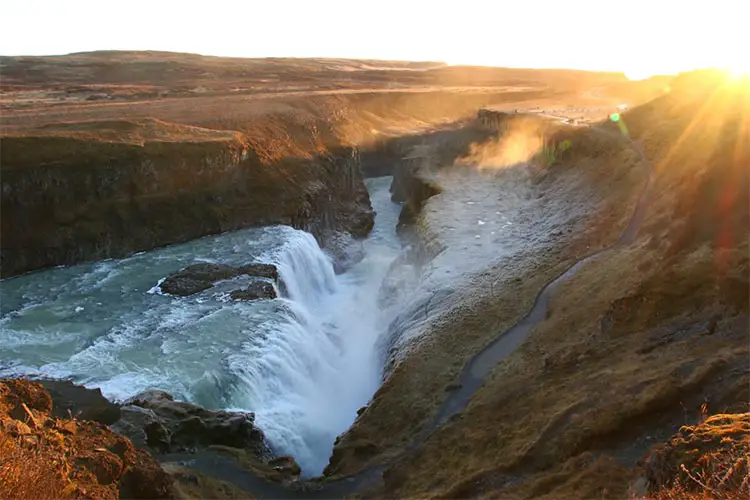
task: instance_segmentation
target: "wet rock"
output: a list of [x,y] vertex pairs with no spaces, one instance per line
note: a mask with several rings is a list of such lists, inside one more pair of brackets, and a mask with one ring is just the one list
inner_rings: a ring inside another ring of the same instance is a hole
[[272,284],[266,281],[259,281],[254,282],[244,289],[236,290],[232,291],[230,295],[233,300],[241,300],[248,301],[262,299],[272,299],[277,297],[276,292]]
[[52,415],[59,418],[65,418],[71,416],[83,420],[90,420],[109,425],[120,419],[120,407],[106,399],[99,388],[91,389],[63,380],[43,380],[39,381],[52,398]]
[[286,477],[295,476],[299,476],[301,473],[301,469],[292,456],[279,456],[268,461],[268,465]]
[[[171,395],[163,391],[151,390],[139,394],[125,402],[123,409],[123,417],[112,427],[137,442],[145,442],[147,446],[161,453],[184,451],[192,451],[197,448],[216,445],[247,449],[259,457],[268,457],[270,453],[263,434],[254,424],[254,414],[246,412],[217,411],[209,410],[187,402],[174,401]],[[145,411],[140,411],[131,407],[137,407]]]
[[222,264],[198,263],[187,267],[178,272],[167,277],[160,286],[161,290],[166,293],[179,296],[188,296],[210,288],[218,281],[244,275],[254,276],[271,279],[278,282],[278,271],[275,265],[258,263],[249,264],[238,268]]
[[359,262],[364,258],[365,254],[363,242],[352,237],[349,233],[338,232],[330,234],[324,236],[323,240],[325,252],[331,257],[335,274],[341,274]]
[[[150,424],[159,423],[159,419],[153,411],[149,409],[134,405],[126,405],[121,408],[121,417],[118,421],[111,425],[112,430],[122,435],[128,436],[135,445],[142,448],[149,445],[148,440],[147,430]],[[150,445],[156,449],[162,448],[154,444]]]
[[263,277],[278,281],[279,277],[277,268],[274,264],[253,263],[237,268],[238,274],[245,274],[249,276]]
[[238,270],[230,266],[218,264],[204,263],[189,266],[175,274],[168,276],[160,287],[163,292],[174,295],[183,296],[188,296],[212,287],[215,282],[220,280],[234,277],[238,275]]

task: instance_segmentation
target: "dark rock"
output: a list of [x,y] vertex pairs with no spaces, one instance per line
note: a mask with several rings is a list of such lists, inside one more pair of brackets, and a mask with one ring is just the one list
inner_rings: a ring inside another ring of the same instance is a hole
[[160,287],[163,292],[174,295],[183,296],[188,296],[212,287],[214,282],[224,279],[232,278],[240,274],[237,269],[227,265],[206,263],[201,263],[189,266],[174,274],[167,277]]
[[151,389],[142,392],[124,402],[124,404],[131,404],[139,406],[146,407],[147,402],[156,403],[154,402],[170,401],[174,401],[174,398],[168,393],[166,391]]
[[134,405],[126,405],[121,408],[121,417],[118,421],[111,425],[111,429],[121,435],[128,436],[135,445],[142,448],[147,446],[148,437],[147,430],[150,425],[155,423],[159,423],[159,419],[153,411],[149,409]]
[[[3,214],[0,276],[6,277],[45,267],[115,257],[236,229],[273,224],[286,224],[318,234],[328,230],[347,230],[361,233],[372,225],[372,210],[359,166],[357,149],[337,147],[325,154],[310,150],[310,157],[297,158],[291,153],[309,142],[300,136],[281,149],[269,165],[267,146],[255,145],[240,133],[204,130],[191,141],[148,140],[136,147],[131,142],[84,139],[74,131],[76,125],[66,125],[52,136],[3,137],[2,182],[2,210]],[[150,119],[85,123],[86,130],[125,137],[121,130],[144,130],[144,135],[173,137],[175,125]]]
[[277,297],[276,292],[272,284],[266,281],[260,281],[260,280],[252,283],[245,289],[236,290],[232,291],[230,295],[233,300],[244,300],[246,301],[262,299],[272,299]]
[[263,458],[271,456],[263,434],[254,424],[254,417],[253,413],[209,410],[187,402],[174,401],[171,395],[163,391],[151,390],[139,394],[125,402],[121,420],[114,424],[111,428],[131,438],[135,443],[145,443],[149,447],[161,453],[184,451],[192,451],[197,448],[218,445],[247,449],[257,456]]
[[222,264],[202,263],[188,266],[180,271],[167,277],[160,286],[161,290],[166,293],[179,296],[188,296],[210,288],[218,281],[244,275],[254,276],[271,279],[278,282],[278,271],[275,265],[258,263],[249,264],[238,268]]
[[238,268],[238,274],[245,274],[250,276],[254,276],[268,278],[277,281],[279,277],[277,268],[274,264],[252,263]]
[[142,450],[136,448],[134,455],[134,464],[123,477],[119,489],[119,495],[121,499],[150,499],[175,498],[172,479],[149,454]]
[[299,476],[301,473],[301,469],[292,456],[280,456],[270,460],[267,464],[285,476]]
[[165,452],[169,450],[171,439],[170,433],[164,425],[159,421],[154,421],[144,426],[143,430],[145,433],[146,439],[146,443],[148,446],[161,452]]
[[120,407],[106,399],[99,388],[89,389],[65,380],[43,380],[39,381],[52,398],[52,415],[59,418],[66,418],[70,415],[78,419],[94,421],[109,425],[120,419]]

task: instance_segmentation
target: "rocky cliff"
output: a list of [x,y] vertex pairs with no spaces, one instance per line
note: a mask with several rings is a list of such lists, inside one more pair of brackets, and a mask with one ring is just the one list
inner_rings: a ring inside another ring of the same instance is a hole
[[88,122],[41,127],[2,137],[2,276],[8,276],[44,267],[126,255],[136,251],[254,225],[287,224],[310,231],[323,240],[328,232],[345,231],[359,237],[367,235],[374,219],[360,170],[357,152],[351,148],[311,155],[305,158],[285,157],[274,162],[264,161],[240,132],[210,130],[145,119],[132,121]]

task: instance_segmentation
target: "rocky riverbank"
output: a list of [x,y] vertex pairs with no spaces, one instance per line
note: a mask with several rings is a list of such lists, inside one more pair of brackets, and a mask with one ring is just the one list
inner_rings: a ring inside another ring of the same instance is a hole
[[[0,381],[0,447],[2,451],[0,481],[0,493],[11,497],[108,499],[115,498],[194,498],[196,494],[216,498],[247,498],[247,494],[230,485],[191,470],[188,464],[190,457],[203,453],[218,454],[272,483],[282,484],[297,480],[301,471],[292,457],[274,457],[269,449],[263,434],[254,424],[253,413],[208,410],[192,404],[176,401],[166,392],[154,390],[146,391],[120,404],[111,403],[103,397],[98,389],[89,389],[64,381],[44,380],[37,382],[9,379]],[[180,461],[169,458],[179,455]]]

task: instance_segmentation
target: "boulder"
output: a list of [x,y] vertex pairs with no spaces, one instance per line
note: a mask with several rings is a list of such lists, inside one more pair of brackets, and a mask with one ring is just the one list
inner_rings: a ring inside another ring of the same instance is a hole
[[120,419],[120,407],[106,399],[99,388],[89,389],[66,380],[40,380],[41,384],[51,397],[52,401],[52,415],[59,418],[65,418],[72,416],[78,419],[94,421],[109,425]]
[[232,299],[248,301],[262,299],[272,299],[277,297],[276,291],[270,282],[258,280],[249,285],[246,289],[233,290],[230,295]]
[[247,449],[260,458],[267,458],[271,454],[262,431],[255,426],[253,413],[206,409],[191,403],[176,401],[165,391],[152,390],[141,393],[125,402],[122,411],[122,418],[113,425],[114,429],[139,443],[144,443],[149,447],[160,453],[166,453],[182,451],[192,451],[197,448],[218,445]]
[[152,410],[134,405],[126,405],[121,407],[121,416],[119,420],[111,425],[111,429],[121,435],[128,436],[135,445],[141,448],[149,446],[155,449],[160,449],[164,447],[163,443],[149,442],[149,437],[146,431],[151,428],[152,424],[159,424],[160,420]]
[[254,263],[237,268],[238,274],[244,274],[251,276],[261,277],[271,279],[278,282],[278,271],[276,266],[272,264]]
[[236,276],[238,274],[236,269],[230,266],[218,264],[204,263],[189,266],[174,274],[166,278],[160,287],[163,292],[174,295],[183,296],[188,296],[212,287],[214,282]]
[[201,263],[191,265],[166,278],[160,287],[163,292],[173,295],[182,296],[188,296],[210,288],[218,281],[243,275],[255,276],[278,280],[278,272],[276,266],[269,264],[250,264],[237,268],[222,264]]
[[268,461],[268,465],[281,474],[286,478],[298,476],[301,474],[301,469],[293,457],[289,456],[279,456]]

